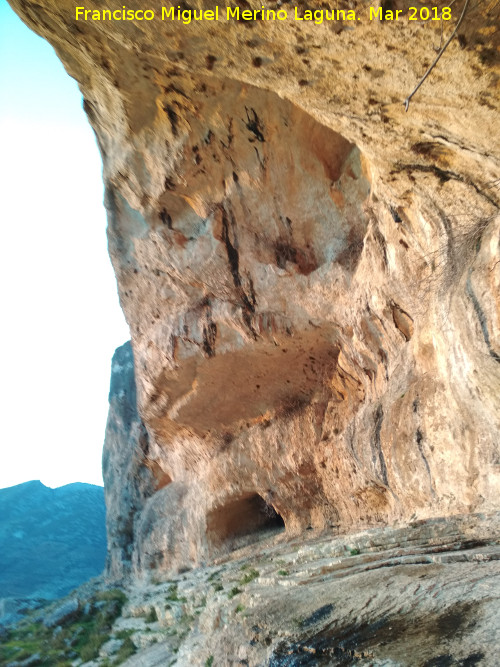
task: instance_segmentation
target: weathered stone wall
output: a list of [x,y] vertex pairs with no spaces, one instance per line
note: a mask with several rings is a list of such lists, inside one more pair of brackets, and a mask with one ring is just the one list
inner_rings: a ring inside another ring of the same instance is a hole
[[[123,308],[131,328],[140,414],[149,435],[147,448],[134,448],[133,469],[149,471],[156,481],[144,508],[136,503],[133,544],[123,547],[139,572],[151,567],[173,568],[199,562],[284,522],[287,535],[336,525],[342,530],[365,525],[495,509],[499,499],[500,325],[498,234],[499,138],[489,130],[498,121],[497,7],[473,8],[458,40],[454,41],[405,114],[402,102],[434,57],[433,43],[439,39],[438,24],[368,22],[364,3],[352,3],[363,19],[355,23],[259,22],[245,23],[77,22],[71,2],[11,2],[26,22],[54,45],[69,73],[79,81],[103,158],[109,226],[109,245]],[[131,458],[115,439],[107,463],[119,471]],[[118,482],[107,487],[108,504],[116,502],[123,486]]]
[[146,501],[155,491],[155,480],[144,460],[148,453],[149,441],[147,432],[137,410],[137,402],[134,372],[134,362],[131,344],[127,342],[116,350],[112,360],[108,418],[103,453],[103,472],[106,506],[106,522],[108,549],[106,568],[107,574],[113,579],[119,580],[130,573],[134,549],[134,531]]

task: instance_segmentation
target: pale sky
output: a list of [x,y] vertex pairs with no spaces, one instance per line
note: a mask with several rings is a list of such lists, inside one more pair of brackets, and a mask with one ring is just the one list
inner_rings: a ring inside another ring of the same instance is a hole
[[75,81],[67,75],[52,48],[22,23],[4,0],[0,0],[0,218],[1,222],[0,301],[1,394],[0,399],[0,489],[36,478],[53,487],[77,481],[102,484],[101,457],[106,421],[111,359],[114,349],[129,338],[128,329],[119,306],[115,279],[107,252],[106,227],[100,157],[93,133],[82,109],[82,97]]

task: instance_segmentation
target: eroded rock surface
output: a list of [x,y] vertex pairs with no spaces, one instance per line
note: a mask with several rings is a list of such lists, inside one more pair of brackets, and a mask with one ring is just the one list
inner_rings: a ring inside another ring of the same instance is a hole
[[155,488],[154,479],[150,471],[144,464],[144,456],[148,453],[149,441],[147,432],[137,410],[137,401],[134,371],[134,360],[131,346],[129,341],[116,350],[112,360],[109,399],[109,409],[102,463],[105,482],[106,520],[108,551],[106,570],[109,576],[115,579],[121,579],[130,573],[134,547],[134,531],[136,520],[143,509],[146,501],[153,493]]
[[[500,324],[498,234],[499,136],[491,130],[498,122],[498,4],[473,6],[460,40],[455,40],[406,113],[401,103],[434,57],[433,42],[439,40],[438,25],[402,22],[311,23],[303,22],[201,23],[76,21],[70,0],[10,1],[26,22],[53,44],[70,74],[78,80],[103,157],[110,246],[123,308],[131,329],[139,408],[131,423],[118,414],[119,427],[108,425],[106,471],[111,522],[110,571],[118,576],[125,561],[139,573],[155,568],[170,570],[207,561],[268,531],[289,537],[311,527],[319,532],[332,526],[344,530],[427,517],[491,511],[499,506]],[[365,4],[350,3],[363,16]],[[120,411],[119,398],[112,399],[112,410]]]
[[124,664],[128,667],[151,667],[155,665],[199,666],[298,667],[401,667],[494,667],[497,663],[499,624],[498,614],[499,576],[498,514],[461,516],[445,519],[414,522],[398,528],[375,528],[347,536],[315,538],[304,542],[302,537],[274,547],[264,540],[210,566],[145,585],[137,581],[126,590],[128,601],[110,631],[110,637],[128,637],[136,651]]

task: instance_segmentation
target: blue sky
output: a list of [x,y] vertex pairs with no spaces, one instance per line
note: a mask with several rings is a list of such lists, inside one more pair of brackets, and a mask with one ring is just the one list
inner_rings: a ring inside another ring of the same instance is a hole
[[114,349],[130,336],[118,303],[116,283],[107,252],[106,226],[100,158],[93,133],[82,109],[82,99],[77,84],[66,73],[51,47],[27,28],[4,1],[0,0],[0,202],[1,232],[0,291],[2,322],[0,327],[1,392],[0,488],[37,478],[50,487],[77,481],[101,484],[101,453],[105,430],[111,358]]

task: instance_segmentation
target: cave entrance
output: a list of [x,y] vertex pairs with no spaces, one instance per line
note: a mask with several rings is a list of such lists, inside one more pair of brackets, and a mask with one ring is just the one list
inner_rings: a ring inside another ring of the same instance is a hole
[[207,517],[207,536],[210,544],[217,548],[224,548],[231,549],[238,548],[280,532],[284,531],[285,527],[284,521],[280,514],[257,493],[250,493],[230,501],[226,504],[210,512]]

